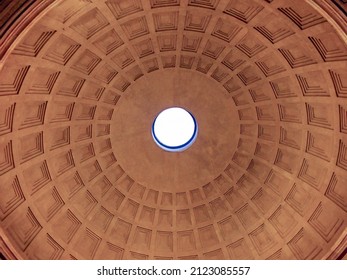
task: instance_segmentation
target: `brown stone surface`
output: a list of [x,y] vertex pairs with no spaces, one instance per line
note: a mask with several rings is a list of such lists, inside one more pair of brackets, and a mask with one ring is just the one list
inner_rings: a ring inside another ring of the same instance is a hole
[[[35,10],[19,11],[25,1],[6,1],[0,7],[0,15],[7,13],[7,9],[18,10],[13,16],[7,15],[9,26],[2,22],[1,32],[5,34],[0,44],[0,71],[0,252],[5,258],[32,259],[338,259],[346,246],[347,198],[347,41],[345,32],[339,26],[343,20],[340,13],[333,20],[334,10],[327,1],[281,0],[210,0],[206,1],[184,0],[54,0],[49,7],[41,6]],[[151,135],[151,124],[160,111],[171,106],[181,106],[195,115],[199,128],[197,141],[184,152],[172,153],[161,150],[154,142]]]

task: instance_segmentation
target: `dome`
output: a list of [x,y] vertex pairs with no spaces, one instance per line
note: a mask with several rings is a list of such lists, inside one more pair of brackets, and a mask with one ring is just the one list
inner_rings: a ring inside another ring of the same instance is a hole
[[[4,0],[0,5],[0,256],[9,259],[326,259],[342,258],[346,246],[347,194],[347,70],[346,4],[342,1],[310,0],[79,0],[17,1]],[[183,108],[194,120],[196,132],[187,149],[172,153],[162,149],[153,138],[152,127],[159,113],[170,107]]]

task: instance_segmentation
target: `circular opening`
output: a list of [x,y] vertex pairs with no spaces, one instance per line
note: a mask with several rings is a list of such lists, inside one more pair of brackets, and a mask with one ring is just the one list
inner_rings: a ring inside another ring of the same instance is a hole
[[155,119],[152,126],[152,134],[153,138],[158,146],[167,151],[175,152],[182,151],[186,149],[192,145],[196,138],[198,129],[197,123],[193,115],[187,111],[178,107],[174,107],[163,110]]

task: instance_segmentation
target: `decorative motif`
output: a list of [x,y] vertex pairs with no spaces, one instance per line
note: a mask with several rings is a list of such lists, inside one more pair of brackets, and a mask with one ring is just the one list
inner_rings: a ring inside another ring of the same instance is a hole
[[84,74],[89,75],[100,62],[101,60],[99,57],[87,49],[79,56],[75,63],[75,64],[72,65],[71,68]]
[[221,82],[226,78],[230,78],[230,75],[229,77],[228,73],[224,67],[217,67],[213,72],[211,75],[211,77],[215,79],[217,82]]
[[50,18],[51,16],[56,19],[62,23],[66,23],[71,17],[84,8],[88,6],[91,2],[91,0],[81,0],[77,2],[76,1],[75,5],[71,6],[68,1],[61,2],[54,11],[54,12],[49,13]]
[[[103,259],[104,258],[108,260],[112,259],[113,260],[122,260],[124,256],[124,249],[111,243],[107,242],[105,248],[102,252]],[[98,257],[97,259],[99,259]]]
[[218,249],[216,250],[202,254],[204,255],[204,259],[209,260],[220,260],[225,259],[224,253],[223,253],[222,249]]
[[21,88],[27,73],[30,67],[31,66],[19,66],[13,67],[5,66],[1,69],[0,74],[0,98],[1,96],[12,95],[18,95]]
[[249,92],[254,102],[260,102],[264,101],[271,100],[271,98],[269,92],[271,92],[271,88],[269,83],[263,83],[255,87],[253,87],[249,89]]
[[9,106],[10,107],[6,106],[0,107],[0,136],[12,132],[13,120],[14,119],[15,107],[16,104],[15,103]]
[[254,118],[254,112],[253,108],[244,108],[246,109],[242,109],[238,110],[239,118],[241,120],[253,120]]
[[338,97],[347,97],[347,86],[344,82],[347,76],[347,71],[344,69],[337,69],[335,70],[329,70],[329,72],[330,74],[334,85],[335,91]]
[[298,178],[310,185],[312,187],[319,190],[321,186],[322,181],[327,171],[327,169],[320,165],[318,165],[312,161],[310,161],[306,159],[304,159],[298,175]]
[[345,189],[347,182],[346,178],[337,174],[338,173],[333,173],[330,181],[326,190],[325,195],[326,196],[344,210],[346,211],[347,209],[347,202],[346,204],[347,193]]
[[197,65],[197,66],[196,70],[205,74],[207,74],[211,67],[212,67],[213,63],[214,62],[210,59],[203,57],[201,57],[198,62]]
[[156,236],[155,247],[156,252],[169,253],[173,252],[173,234],[172,232],[162,231],[157,231]]
[[267,48],[262,42],[249,33],[247,33],[247,35],[238,43],[235,46],[250,58],[261,52]]
[[260,25],[253,27],[259,32],[273,44],[274,44],[296,33],[285,24],[284,25],[283,20],[277,19],[277,15],[271,15],[269,16],[275,18],[264,25]]
[[189,209],[184,209],[186,210],[177,210],[176,213],[177,217],[176,222],[177,227],[180,228],[185,228],[192,225],[192,220]]
[[224,214],[228,212],[228,209],[224,202],[221,198],[217,198],[209,203],[210,206],[213,213],[215,217],[222,217],[226,215]]
[[56,172],[57,176],[60,176],[66,172],[74,167],[75,167],[74,159],[71,150],[70,150],[67,152],[62,153],[55,157],[54,163],[51,165],[53,165]]
[[244,84],[245,85],[247,86],[251,84],[260,80],[262,79],[258,73],[257,69],[251,66],[247,66],[240,72],[237,75]]
[[218,5],[220,0],[189,0],[188,5],[189,6],[195,6],[203,8],[211,9],[215,10],[217,5]]
[[202,38],[200,37],[194,36],[190,36],[184,35],[183,38],[182,45],[182,49],[180,50],[190,52],[194,52],[196,53],[198,51],[200,44]]
[[21,145],[20,144],[21,156],[21,163],[25,162],[36,157],[41,155],[44,153],[43,136],[43,132],[41,131],[42,132],[35,133],[21,137],[20,141]]
[[338,152],[336,165],[343,169],[347,171],[347,146],[342,139],[341,141],[340,139],[339,144],[339,150]]
[[201,205],[193,208],[193,212],[195,217],[196,223],[202,223],[208,221],[210,218],[210,216],[206,205]]
[[267,227],[264,223],[262,225],[250,233],[249,236],[256,249],[258,254],[261,255],[272,248],[277,244],[276,240],[273,239],[273,237],[269,231],[268,232]]
[[269,173],[264,183],[265,183],[265,185],[271,188],[274,192],[280,196],[281,196],[285,193],[287,193],[287,191],[290,186],[290,180],[288,180],[285,176],[278,172],[272,169]]
[[232,78],[230,79],[222,86],[230,93],[240,89],[241,88],[238,82],[237,83],[235,78]]
[[135,231],[134,238],[132,242],[132,245],[135,250],[149,250],[151,243],[152,230],[147,229],[145,228],[137,227]]
[[225,48],[224,46],[219,44],[219,43],[209,40],[208,40],[202,53],[202,54],[210,57],[213,59],[217,59],[223,51]]
[[114,88],[121,92],[125,92],[128,87],[129,87],[131,83],[123,77],[119,77],[113,84],[113,88]]
[[74,157],[78,158],[78,162],[81,163],[95,156],[95,151],[93,143],[87,143],[89,144],[85,144],[78,148],[76,153],[75,154],[76,156]]
[[273,106],[269,105],[263,105],[261,106],[257,106],[256,109],[257,116],[258,120],[263,121],[273,121],[276,119],[274,110]]
[[155,27],[156,32],[166,31],[177,30],[178,26],[178,17],[179,13],[177,12],[165,12],[163,13],[159,13],[153,14],[153,19]]
[[78,240],[74,247],[74,248],[83,258],[88,259],[93,259],[99,246],[101,242],[102,238],[95,233],[90,230],[90,229],[86,228],[83,232],[83,233]]
[[41,50],[54,34],[55,34],[56,30],[52,30],[47,28],[43,26],[36,26],[36,28],[29,31],[27,35],[16,47],[12,53],[18,55],[22,55],[26,56],[35,57],[38,55]]
[[87,39],[88,39],[97,33],[104,28],[109,24],[107,20],[100,11],[96,8],[94,8],[80,17],[79,18],[79,19],[74,22],[70,27],[82,36]]
[[0,159],[0,176],[15,168],[15,165],[13,156],[13,152],[12,141],[10,141],[6,143],[0,143],[0,152],[1,150]]
[[292,174],[294,173],[294,172],[293,168],[298,165],[297,164],[298,156],[295,154],[286,150],[282,149],[278,149],[274,164],[286,171]]
[[53,218],[53,216],[57,214],[57,213],[64,205],[65,204],[59,193],[55,187],[53,187],[53,188],[40,195],[36,200],[37,201],[38,209],[46,221],[48,221]]
[[244,22],[245,23],[249,23],[264,7],[256,3],[252,0],[245,2],[241,0],[230,0],[229,3],[224,11],[227,14],[234,17],[239,20]]
[[27,91],[26,90],[26,94],[50,94],[60,74],[60,71],[58,71],[46,68],[38,68],[34,71],[34,75],[31,78],[31,85]]
[[97,210],[91,219],[91,221],[94,227],[99,230],[103,232],[106,232],[114,216],[114,215],[107,210],[103,207],[101,205],[101,207],[97,209]]
[[176,6],[180,5],[180,0],[150,0],[151,6],[153,8],[157,8],[169,6]]
[[339,120],[340,126],[340,130],[341,132],[346,134],[347,132],[347,109],[345,109],[345,107],[341,105],[339,105],[339,112],[340,122]]
[[75,125],[72,130],[72,131],[74,134],[73,140],[74,138],[76,143],[84,140],[91,139],[92,137],[92,132],[93,128],[92,124],[88,125]]
[[301,260],[305,259],[315,259],[316,256],[320,253],[322,249],[319,245],[315,244],[311,236],[308,232],[308,231],[303,228],[301,228],[301,230],[288,242],[288,246],[292,251],[296,258]]
[[98,161],[96,160],[92,162],[83,167],[84,174],[86,174],[86,177],[88,181],[90,181],[92,180],[100,174],[102,173],[102,170]]
[[74,102],[70,102],[63,101],[59,102],[56,102],[53,110],[52,111],[53,116],[52,116],[50,121],[51,123],[60,122],[67,122],[71,120],[75,104]]
[[329,114],[330,110],[326,105],[313,103],[306,103],[307,119],[308,124],[311,125],[320,127],[333,130],[333,126],[332,117],[330,113]]
[[227,248],[229,255],[231,259],[244,260],[249,260],[254,259],[254,257],[251,252],[251,251],[244,238],[241,239],[227,246]]
[[62,185],[62,188],[60,190],[65,193],[65,196],[69,199],[70,199],[82,189],[85,185],[79,173],[77,171],[67,176],[66,179],[64,179],[61,185]]
[[17,215],[12,221],[13,221],[9,227],[8,231],[11,233],[11,236],[15,243],[20,249],[24,251],[30,244],[41,230],[42,228],[41,224],[40,224],[30,208],[27,208],[27,211],[21,215]]
[[231,70],[233,71],[247,61],[238,57],[242,56],[238,54],[237,51],[238,50],[233,50],[229,52],[222,62],[222,64],[223,64]]
[[212,31],[211,35],[216,37],[229,43],[233,40],[238,33],[242,30],[242,27],[239,26],[235,24],[232,24],[220,18],[219,18],[215,26],[213,31]]
[[296,76],[304,96],[329,96],[329,94],[326,87],[326,81],[324,76],[322,72],[320,71],[310,71],[312,72],[308,72],[297,74]]
[[183,251],[181,252],[187,251],[191,251],[196,249],[196,240],[194,234],[195,233],[191,230],[186,230],[188,231],[181,231],[177,232],[177,246],[178,250]]
[[108,64],[104,64],[96,70],[95,71],[94,77],[98,80],[104,83],[108,84],[116,77],[118,73],[113,67]]
[[114,29],[112,29],[101,36],[94,41],[93,43],[100,51],[106,55],[108,55],[116,49],[123,45],[124,43],[120,37]]
[[339,217],[331,213],[327,206],[321,202],[313,213],[308,222],[325,240],[327,242],[329,242],[339,230],[342,225],[344,221]]
[[236,215],[240,221],[243,227],[247,230],[248,230],[252,227],[256,226],[261,220],[259,216],[255,210],[248,204],[246,202],[246,204],[236,211]]
[[27,250],[27,254],[33,259],[44,260],[59,260],[62,256],[64,252],[64,251],[63,247],[56,242],[49,234],[46,234],[45,238],[43,238],[44,244],[41,240],[39,241],[38,239],[34,240],[30,246]]
[[325,62],[334,61],[340,61],[347,60],[347,49],[345,45],[338,36],[337,34],[333,33],[324,33],[318,35],[314,37],[309,37],[309,38],[316,48]]
[[0,189],[4,192],[0,198],[0,221],[2,221],[20,205],[25,201],[25,197],[23,193],[21,185],[17,176],[15,176],[8,180],[4,180],[4,182]]
[[282,48],[278,49],[279,51],[287,61],[289,65],[293,68],[296,68],[305,66],[317,63],[315,59],[314,59],[304,50],[304,46],[300,46],[294,45],[296,46],[290,46],[287,48]]
[[285,122],[302,123],[301,118],[301,112],[300,105],[295,103],[288,103],[286,104],[278,104],[278,107],[280,119],[281,121]]
[[296,7],[293,2],[293,5],[288,7],[283,7],[277,8],[294,22],[299,28],[303,30],[316,25],[322,23],[326,21],[321,15],[310,6],[308,4],[304,3],[305,4],[300,3],[300,6]]
[[181,68],[190,69],[192,68],[195,58],[190,56],[181,55],[180,58],[180,66]]
[[232,187],[229,191],[224,194],[225,197],[231,207],[235,210],[235,209],[239,209],[241,206],[245,204],[245,200],[238,191],[233,188]]
[[159,69],[158,60],[156,58],[152,58],[154,59],[147,60],[143,62],[143,66],[144,66],[148,73],[155,71]]
[[294,91],[291,85],[293,85],[294,84],[291,78],[289,77],[284,77],[274,80],[270,81],[270,84],[272,89],[274,93],[276,98],[285,98],[296,97],[297,95]]
[[192,13],[188,11],[186,15],[185,23],[184,26],[184,30],[198,32],[204,33],[206,30],[210,21],[211,17],[211,15],[206,15],[202,13]]
[[[163,66],[163,68],[174,68],[176,65],[176,55],[172,55],[174,56],[162,56],[161,58]],[[188,65],[189,67],[189,62]]]
[[203,248],[209,248],[209,247],[217,245],[219,242],[216,232],[216,231],[213,225],[208,225],[208,226],[201,228],[198,229],[199,238]]
[[153,54],[154,52],[154,48],[151,39],[148,39],[141,41],[133,45],[135,50],[136,51],[138,56],[140,59],[147,56]]
[[295,149],[300,150],[301,146],[302,135],[302,131],[303,130],[286,127],[281,126],[280,129],[280,136],[279,143]]
[[44,56],[42,57],[45,59],[61,65],[66,65],[67,63],[75,53],[81,46],[80,44],[68,37],[64,35],[60,35],[51,46]]
[[129,1],[125,0],[106,0],[106,4],[109,8],[117,20],[122,19],[120,18],[126,17],[132,14],[143,11],[141,0],[133,0]]
[[231,216],[230,216],[218,222],[218,225],[219,227],[224,240],[227,241],[228,241],[232,240],[233,236],[237,234],[240,234],[240,230],[237,225],[233,217]]
[[141,17],[126,22],[121,25],[122,28],[125,34],[129,40],[132,40],[139,37],[149,34],[149,31],[146,19],[145,17]]
[[74,111],[76,120],[93,120],[94,118],[95,113],[96,109],[96,106],[94,106],[87,104],[81,103],[77,103],[77,104]]
[[57,93],[55,94],[60,95],[72,97],[76,97],[80,94],[81,89],[85,82],[85,79],[82,78],[77,76],[65,74],[64,77],[60,77],[60,87]]
[[285,67],[281,64],[280,60],[273,54],[269,55],[267,55],[264,57],[255,62],[255,63],[260,69],[264,74],[267,77],[286,71]]
[[306,152],[310,154],[320,158],[326,161],[330,162],[333,144],[332,146],[332,137],[327,135],[324,135],[319,133],[308,131],[307,133],[306,148]]
[[[105,196],[105,200],[103,202],[103,207],[104,205],[106,209],[112,213],[116,213],[113,211],[117,211],[124,200],[125,198],[124,194],[123,194],[118,190],[115,188],[114,188]],[[128,224],[127,222],[126,224]],[[131,226],[130,227],[131,229]]]
[[100,161],[101,162],[104,169],[106,169],[110,167],[112,165],[117,162],[117,160],[114,154],[113,153],[109,153],[109,154],[103,156]]
[[274,227],[282,238],[285,238],[295,227],[298,223],[298,222],[287,208],[281,205],[275,211],[270,217],[269,220],[270,222]]
[[105,90],[105,88],[95,83],[93,83],[86,81],[83,88],[82,87],[81,94],[82,98],[97,101],[99,101],[101,97]]
[[304,216],[307,212],[310,205],[313,201],[313,198],[311,194],[312,192],[311,190],[306,188],[303,184],[298,186],[294,184],[285,199],[286,203],[291,206],[294,210],[302,216]]
[[[138,66],[136,66],[126,72],[133,81],[135,81],[140,78],[144,75],[140,67]],[[112,116],[112,112],[110,117],[105,116],[106,118],[106,120],[110,120]]]

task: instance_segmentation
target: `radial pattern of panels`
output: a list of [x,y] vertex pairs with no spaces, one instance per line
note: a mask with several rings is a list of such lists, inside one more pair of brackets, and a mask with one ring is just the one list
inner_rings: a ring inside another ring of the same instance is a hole
[[[0,76],[0,232],[16,253],[18,258],[43,259],[318,259],[327,257],[334,246],[346,234],[347,182],[347,51],[345,34],[339,34],[320,12],[304,0],[65,0],[56,0],[46,12],[32,22],[15,43],[1,65]],[[161,71],[194,72],[220,86],[223,94],[234,103],[230,110],[236,110],[238,119],[230,120],[237,128],[234,136],[237,142],[228,163],[213,180],[203,185],[178,192],[163,190],[138,183],[118,161],[112,142],[112,135],[117,134],[112,125],[119,103],[137,82]]]

